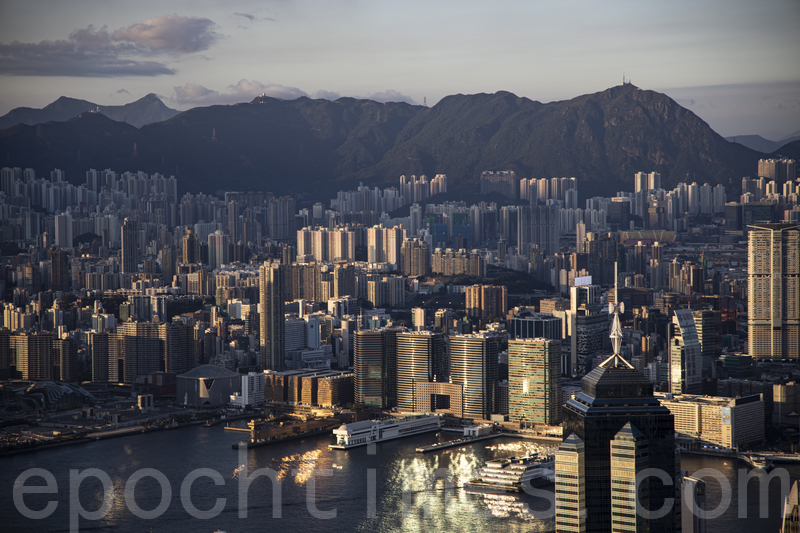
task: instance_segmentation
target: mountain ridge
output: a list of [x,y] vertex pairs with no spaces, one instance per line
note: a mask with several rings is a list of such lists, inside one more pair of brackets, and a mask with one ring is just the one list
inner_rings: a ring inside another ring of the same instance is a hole
[[[80,114],[64,128],[51,123],[0,130],[0,156],[5,152],[7,164],[45,169],[58,167],[79,178],[89,167],[177,174],[180,190],[215,192],[223,185],[230,190],[270,190],[279,194],[293,194],[302,199],[354,188],[358,182],[379,186],[396,185],[401,174],[447,174],[454,190],[477,189],[481,171],[513,169],[522,177],[576,176],[582,195],[612,195],[619,190],[630,190],[635,172],[660,171],[665,188],[683,181],[730,185],[733,192],[742,176],[754,174],[763,153],[726,141],[697,116],[667,96],[628,84],[558,102],[543,103],[507,92],[448,95],[432,107],[346,98],[333,101],[302,98],[287,101],[261,96],[248,103],[191,109],[159,122],[125,130]],[[81,142],[92,132],[94,143]]]
[[152,92],[135,101],[122,105],[100,105],[84,100],[63,96],[41,109],[25,107],[14,108],[0,118],[0,129],[5,129],[19,124],[34,125],[50,122],[57,122],[67,121],[85,112],[93,111],[107,116],[113,120],[130,124],[137,127],[171,118],[181,112],[168,107]]

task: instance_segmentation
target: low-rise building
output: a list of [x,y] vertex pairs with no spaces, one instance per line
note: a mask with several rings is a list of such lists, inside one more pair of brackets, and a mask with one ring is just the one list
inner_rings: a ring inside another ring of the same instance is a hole
[[760,395],[754,395],[737,398],[730,398],[689,395],[674,396],[668,394],[659,396],[660,403],[669,409],[674,417],[675,432],[705,442],[732,449],[762,441],[764,437],[764,403]]

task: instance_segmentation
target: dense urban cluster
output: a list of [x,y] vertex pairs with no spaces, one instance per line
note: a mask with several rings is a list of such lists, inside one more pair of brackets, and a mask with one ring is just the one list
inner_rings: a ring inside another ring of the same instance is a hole
[[[664,189],[658,172],[635,174],[633,191],[586,199],[580,208],[577,178],[521,178],[512,171],[483,171],[478,187],[487,200],[469,206],[448,189],[448,176],[401,176],[397,187],[341,191],[328,203],[305,204],[267,192],[227,192],[223,195],[179,194],[179,180],[157,174],[88,170],[84,181],[55,170],[43,179],[31,169],[3,168],[0,183],[2,329],[0,333],[0,363],[5,417],[22,419],[121,397],[150,396],[182,407],[255,409],[273,406],[430,413],[546,434],[563,431],[564,441],[556,457],[556,498],[564,501],[556,523],[560,531],[607,530],[611,523],[642,520],[623,508],[631,477],[608,477],[608,467],[634,473],[647,466],[676,473],[674,445],[687,449],[712,444],[731,449],[759,444],[796,422],[800,396],[796,394],[800,351],[800,188],[794,160],[762,160],[755,176],[727,186],[691,183]],[[648,495],[657,507],[678,488],[653,485]],[[569,502],[585,499],[588,515],[569,513]],[[669,518],[650,522],[650,531],[670,531]]]

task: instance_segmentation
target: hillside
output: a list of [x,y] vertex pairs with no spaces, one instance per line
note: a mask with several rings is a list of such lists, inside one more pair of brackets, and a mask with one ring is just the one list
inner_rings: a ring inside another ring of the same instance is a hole
[[136,127],[165,120],[173,117],[180,112],[167,107],[156,95],[151,93],[134,102],[119,106],[103,106],[90,102],[62,96],[56,101],[41,109],[24,107],[16,108],[0,118],[0,129],[8,128],[18,124],[33,125],[56,121],[66,121],[88,111],[96,111],[116,121],[125,122]]
[[[698,117],[663,94],[625,85],[570,100],[545,104],[507,93],[448,96],[431,108],[400,103],[386,103],[344,98],[334,101],[301,98],[287,102],[261,96],[250,103],[192,109],[167,120],[143,126],[138,130],[85,114],[69,121],[16,127],[0,131],[0,149],[7,154],[7,164],[47,171],[57,166],[67,172],[68,179],[80,182],[88,167],[177,174],[181,191],[265,190],[323,200],[340,188],[354,188],[360,180],[368,184],[397,184],[400,174],[448,174],[453,190],[475,191],[481,171],[489,169],[513,169],[525,177],[577,176],[582,196],[630,190],[635,171],[659,171],[666,187],[682,181],[737,184],[742,176],[754,174],[761,153],[723,139]],[[133,143],[137,145],[138,157],[133,157]]]

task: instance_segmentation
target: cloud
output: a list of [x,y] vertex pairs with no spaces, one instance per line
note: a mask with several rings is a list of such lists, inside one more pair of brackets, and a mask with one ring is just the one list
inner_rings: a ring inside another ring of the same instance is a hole
[[339,93],[331,91],[324,90],[320,90],[314,93],[313,97],[317,99],[324,99],[332,101],[336,100],[341,97]]
[[149,59],[153,56],[166,54],[174,57],[206,50],[221,37],[213,29],[217,26],[208,19],[170,15],[150,19],[110,33],[105,26],[97,30],[92,26],[74,30],[67,39],[34,43],[23,43],[15,41],[8,44],[0,43],[0,74],[30,76],[112,77],[123,76],[154,76],[175,74],[176,71],[162,62]]
[[236,84],[228,86],[226,92],[221,92],[207,88],[198,84],[187,83],[182,87],[175,87],[175,99],[179,105],[225,105],[251,101],[262,94],[273,98],[290,100],[309,95],[304,91],[295,87],[289,87],[271,83],[267,84],[243,79]]
[[155,53],[164,52],[180,54],[187,54],[206,50],[212,46],[221,36],[213,30],[217,25],[209,19],[202,18],[173,15],[152,18],[115,31],[112,36],[115,41],[131,43]]
[[[175,98],[170,98],[180,106],[188,106],[227,105],[251,101],[255,98],[262,95],[283,100],[292,100],[302,97],[330,100],[337,100],[341,95],[337,92],[325,90],[318,90],[312,95],[298,88],[271,83],[264,83],[242,79],[237,83],[229,86],[222,92],[207,88],[199,84],[187,83],[182,87],[175,87]],[[414,100],[394,90],[389,90],[358,98],[367,99],[383,103],[390,102],[406,102],[414,105]]]
[[130,95],[131,94],[130,92],[123,88],[122,88],[118,90],[117,90],[115,94],[126,94]]
[[367,99],[382,103],[393,102],[403,102],[414,105],[415,101],[411,98],[391,89],[384,91],[375,93],[365,98]]
[[[254,22],[267,21],[275,22],[275,19],[268,17],[260,17],[256,14],[264,10],[261,8],[257,8],[254,12],[248,13],[243,13],[237,12],[233,13],[233,17],[238,17],[246,19],[250,22]],[[242,28],[247,29],[245,26],[239,26]]]

